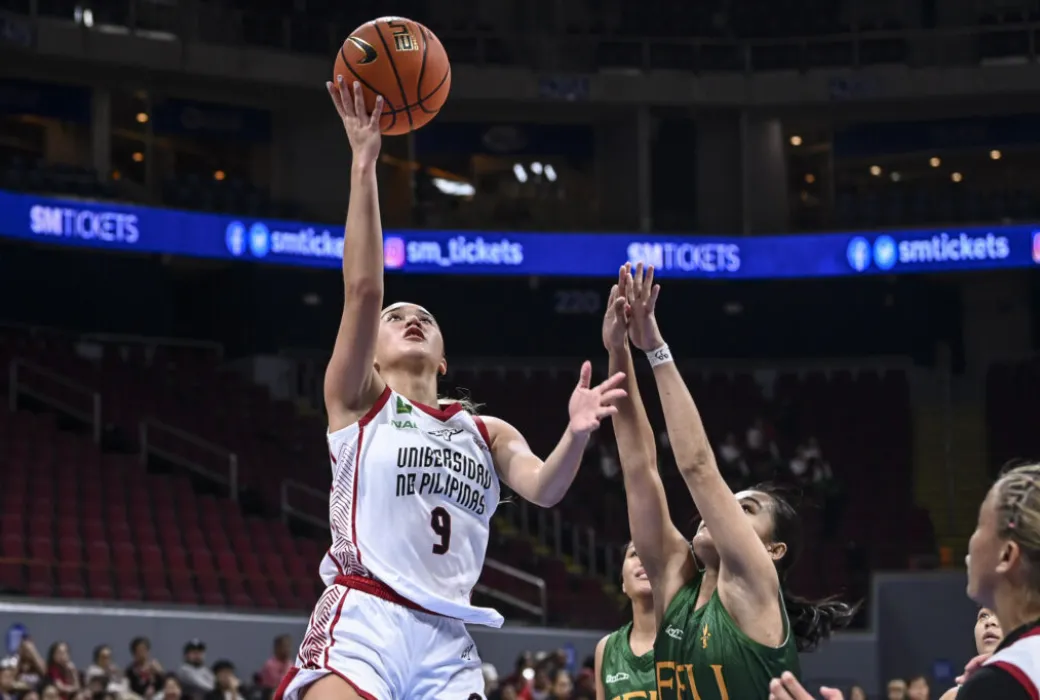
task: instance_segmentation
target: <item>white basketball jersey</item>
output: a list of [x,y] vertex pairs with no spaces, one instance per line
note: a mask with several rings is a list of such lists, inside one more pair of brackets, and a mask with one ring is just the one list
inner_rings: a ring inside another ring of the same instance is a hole
[[333,476],[329,510],[333,544],[322,562],[321,575],[327,586],[339,575],[362,575],[377,579],[408,600],[432,612],[471,623],[500,627],[504,618],[494,609],[471,606],[470,596],[483,568],[492,516],[499,502],[500,488],[483,423],[454,404],[444,411],[414,403],[387,388],[369,412],[357,422],[328,435]]
[[1035,698],[1040,688],[1040,627],[1025,632],[1023,636],[1005,648],[998,651],[984,662],[983,666],[995,666],[1008,672]]

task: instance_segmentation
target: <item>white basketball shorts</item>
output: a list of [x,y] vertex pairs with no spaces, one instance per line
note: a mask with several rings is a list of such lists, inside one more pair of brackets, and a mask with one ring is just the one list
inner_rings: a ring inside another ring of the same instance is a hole
[[356,576],[340,576],[321,596],[312,615],[295,664],[283,680],[273,700],[301,700],[307,688],[327,674],[335,674],[346,682],[365,700],[485,700],[481,662],[472,639],[462,621],[433,614],[402,598],[379,581]]

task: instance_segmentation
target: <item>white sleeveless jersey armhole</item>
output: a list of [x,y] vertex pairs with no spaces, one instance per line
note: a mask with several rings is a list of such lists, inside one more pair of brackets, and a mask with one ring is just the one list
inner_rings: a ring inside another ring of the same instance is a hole
[[1038,697],[1038,690],[1040,690],[1040,628],[1035,628],[1007,647],[994,654],[984,662],[983,666],[994,666],[1007,672],[1015,678],[1034,698]]
[[470,623],[499,627],[504,619],[495,609],[472,606],[470,597],[484,564],[492,516],[500,499],[500,485],[491,457],[487,432],[481,421],[454,404],[445,411],[412,402],[387,388],[367,414],[354,424],[327,434],[332,472],[330,515],[332,545],[321,563],[321,575],[326,585],[332,585],[337,575],[361,575],[379,580],[403,597],[429,611]]

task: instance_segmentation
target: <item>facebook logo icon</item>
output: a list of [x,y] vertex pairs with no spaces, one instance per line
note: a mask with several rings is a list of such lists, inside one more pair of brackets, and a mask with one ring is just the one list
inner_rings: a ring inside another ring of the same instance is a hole
[[870,266],[873,255],[872,247],[869,241],[862,237],[855,237],[849,243],[847,249],[847,259],[851,268],[857,272],[863,272]]
[[245,249],[245,227],[241,222],[233,221],[228,226],[226,230],[226,245],[228,250],[231,255],[237,257],[242,255]]

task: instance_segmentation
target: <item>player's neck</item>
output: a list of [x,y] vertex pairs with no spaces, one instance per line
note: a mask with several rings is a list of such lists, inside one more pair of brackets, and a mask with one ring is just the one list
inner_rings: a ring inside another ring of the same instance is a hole
[[1035,595],[1024,596],[1022,590],[1014,590],[1006,589],[996,591],[994,606],[994,610],[1003,630],[1006,634],[1026,624],[1034,622],[1040,618],[1040,604]]
[[656,634],[656,625],[653,601],[651,596],[649,600],[635,599],[632,601],[633,609],[633,624],[631,636],[640,639],[653,639]]
[[399,370],[381,371],[383,379],[391,389],[411,401],[437,408],[437,381],[436,376],[425,373],[420,374],[412,372]]

